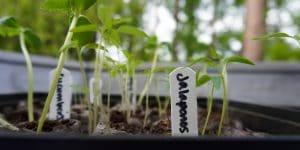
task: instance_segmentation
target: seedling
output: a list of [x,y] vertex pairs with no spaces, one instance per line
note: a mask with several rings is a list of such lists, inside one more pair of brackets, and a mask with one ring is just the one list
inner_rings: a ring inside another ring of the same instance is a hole
[[[97,15],[102,25],[95,24],[85,25],[77,27],[72,29],[72,32],[77,33],[96,32],[98,36],[98,40],[96,44],[92,43],[92,44],[96,50],[95,67],[94,75],[95,83],[99,83],[104,66],[106,57],[105,51],[109,51],[106,49],[111,46],[114,46],[120,49],[121,40],[120,39],[120,34],[126,34],[134,36],[149,37],[142,31],[132,26],[123,24],[130,22],[130,19],[126,18],[113,19],[113,11],[109,8],[102,5],[99,5],[97,9],[98,15]],[[95,130],[98,120],[97,114],[98,110],[98,101],[100,108],[101,114],[105,114],[104,108],[102,100],[101,89],[98,84],[95,84],[93,89],[95,94],[94,97],[94,120],[93,127]],[[121,76],[123,76],[122,69],[121,71]]]
[[84,11],[88,9],[94,4],[95,4],[97,0],[46,0],[43,7],[46,9],[51,10],[58,10],[70,13],[71,22],[64,42],[59,51],[60,53],[59,59],[54,78],[49,91],[41,117],[40,117],[38,126],[37,131],[38,133],[42,131],[43,126],[46,119],[47,113],[48,113],[52,98],[54,95],[56,87],[57,87],[59,76],[63,68],[64,64],[68,51],[68,50],[72,44],[72,41],[74,33],[70,30],[76,27],[78,22],[79,18]]
[[34,121],[34,117],[33,112],[34,112],[33,103],[33,72],[31,60],[26,44],[29,44],[30,46],[37,47],[40,45],[40,41],[38,37],[31,30],[21,26],[13,17],[4,17],[0,19],[0,35],[3,36],[13,37],[14,36],[19,36],[19,40],[23,55],[24,55],[26,63],[28,78],[27,107],[28,105],[28,121],[30,122]]
[[[147,77],[146,83],[139,97],[138,104],[140,107],[142,103],[145,96],[146,94],[146,101],[149,101],[147,99],[150,86],[152,82],[154,76],[155,70],[157,66],[158,56],[159,48],[164,47],[162,46],[167,46],[169,51],[170,50],[171,50],[170,44],[166,42],[163,42],[159,43],[156,36],[155,36],[148,38],[148,42],[146,48],[149,49],[154,50],[154,54],[151,65],[151,69],[150,70]],[[146,103],[147,106],[147,102]]]
[[[197,59],[192,62],[191,66],[198,63],[205,63],[210,66],[213,66],[219,68],[219,76],[212,78],[207,75],[202,76],[199,80],[197,77],[196,83],[197,81],[196,85],[200,86],[209,81],[212,80],[213,84],[210,94],[209,99],[209,109],[208,116],[206,120],[209,118],[211,112],[212,102],[213,91],[215,87],[219,85],[220,81],[222,86],[223,92],[223,98],[222,111],[218,129],[218,135],[221,135],[223,123],[227,112],[229,102],[228,99],[228,83],[227,70],[227,66],[231,63],[238,63],[250,65],[254,65],[254,63],[247,59],[239,56],[225,57],[217,53],[216,50],[212,49],[210,51],[210,55],[206,57],[204,57]],[[204,134],[205,130],[201,132]],[[206,122],[205,124],[207,125],[207,121]]]

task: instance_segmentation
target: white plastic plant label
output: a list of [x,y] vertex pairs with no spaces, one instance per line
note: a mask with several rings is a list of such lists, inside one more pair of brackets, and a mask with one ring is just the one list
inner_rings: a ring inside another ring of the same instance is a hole
[[[70,119],[71,106],[72,94],[72,88],[73,80],[71,74],[71,72],[65,69],[62,69],[62,71],[59,77],[59,78],[56,90],[51,102],[48,119],[49,118],[51,120],[56,120],[60,121],[66,119]],[[55,69],[50,72],[50,84],[51,84],[54,78],[56,69]]]
[[196,95],[196,87],[195,83],[196,79],[196,73],[191,68],[185,67],[180,67],[171,72],[169,77],[170,85],[171,107],[171,118],[172,136],[197,136],[198,134],[197,102]]
[[[93,78],[91,78],[89,82],[90,96],[90,103],[93,104],[94,102],[94,85],[95,79]],[[100,82],[102,82],[101,78],[99,82],[100,88],[102,88],[102,83]]]

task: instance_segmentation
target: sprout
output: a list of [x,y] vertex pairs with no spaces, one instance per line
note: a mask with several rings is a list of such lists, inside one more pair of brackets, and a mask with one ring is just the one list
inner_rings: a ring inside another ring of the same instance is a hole
[[19,41],[21,46],[22,52],[25,58],[27,70],[28,78],[27,107],[28,105],[28,121],[30,122],[34,121],[33,94],[33,72],[31,60],[26,44],[27,44],[33,47],[39,47],[40,43],[40,39],[29,29],[23,27],[12,17],[4,17],[0,19],[0,35],[2,36],[6,36],[10,37],[15,36],[19,36]]
[[42,131],[43,126],[46,119],[47,113],[48,113],[52,98],[54,95],[56,87],[57,87],[59,76],[61,72],[69,49],[73,42],[73,39],[74,33],[70,30],[76,27],[82,13],[83,12],[92,6],[98,0],[46,0],[43,6],[43,8],[51,11],[52,10],[58,10],[66,12],[71,14],[70,16],[71,20],[72,20],[64,42],[59,51],[60,55],[54,78],[50,86],[50,88],[43,110],[41,117],[40,117],[38,126],[37,131],[38,133]]
[[[247,59],[239,56],[225,57],[224,57],[217,53],[215,49],[211,48],[207,57],[205,57],[199,58],[191,62],[190,66],[192,66],[198,63],[204,63],[205,67],[204,75],[200,78],[199,79],[200,74],[200,70],[197,71],[196,79],[196,83],[197,87],[199,87],[209,82],[212,82],[212,86],[210,91],[208,105],[208,113],[206,119],[205,124],[202,131],[202,134],[204,134],[206,129],[211,112],[212,108],[212,103],[214,92],[214,90],[220,88],[221,84],[222,85],[223,93],[223,100],[221,116],[218,129],[218,135],[221,135],[223,124],[225,117],[225,115],[227,112],[229,100],[228,102],[228,79],[227,66],[232,63],[237,63],[250,65],[254,65],[254,63]],[[219,68],[219,75],[217,76],[210,76],[206,74],[206,69],[210,67],[215,68]]]

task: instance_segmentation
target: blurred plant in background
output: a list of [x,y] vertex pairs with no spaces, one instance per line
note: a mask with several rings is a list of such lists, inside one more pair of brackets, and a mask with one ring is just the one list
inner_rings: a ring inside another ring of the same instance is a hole
[[[123,16],[132,18],[132,25],[141,27],[145,29],[149,35],[158,37],[159,42],[168,42],[172,43],[173,50],[168,53],[162,51],[159,54],[159,60],[187,61],[191,58],[195,58],[206,55],[210,46],[216,47],[217,51],[227,56],[239,54],[243,48],[244,24],[245,0],[175,0],[171,1],[161,0],[99,0],[103,3],[111,7],[118,15],[113,17]],[[41,49],[33,49],[30,53],[51,56],[58,56],[56,49],[61,45],[64,36],[67,30],[66,28],[69,23],[65,18],[63,13],[55,13],[42,11],[40,7],[44,0],[1,0],[0,5],[4,7],[0,10],[0,16],[14,16],[25,26],[31,27],[39,36],[43,43]],[[285,32],[294,35],[299,34],[300,23],[299,0],[293,0],[286,1],[280,0],[274,0],[272,1],[267,1],[265,12],[267,31],[268,33]],[[294,41],[283,39],[265,41],[262,48],[264,54],[263,59],[269,61],[300,61],[300,50]],[[132,52],[139,58],[146,61],[151,61],[152,56],[154,55],[153,51],[146,50],[143,39],[124,35],[122,41],[126,41],[123,46]],[[19,46],[13,40],[9,39],[0,38],[0,48],[10,51],[19,51]],[[86,13],[92,20],[96,20],[96,9],[92,8]],[[92,59],[93,53],[90,51],[84,55],[86,59]],[[70,57],[75,59],[77,54],[71,52]],[[60,22],[54,24],[53,22]]]

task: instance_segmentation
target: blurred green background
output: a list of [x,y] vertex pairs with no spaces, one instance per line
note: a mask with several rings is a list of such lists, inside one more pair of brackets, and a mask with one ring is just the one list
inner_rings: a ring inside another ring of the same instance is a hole
[[[148,34],[157,36],[160,41],[166,41],[171,43],[174,48],[172,52],[160,52],[160,59],[167,61],[186,61],[193,57],[197,57],[205,54],[209,46],[213,46],[220,52],[226,55],[239,54],[243,48],[245,0],[153,0],[149,1],[145,0],[101,0],[102,3],[114,8],[116,16],[131,17],[133,20],[132,24],[144,29]],[[42,10],[41,6],[44,0],[1,0],[0,3],[0,16],[14,16],[24,26],[32,28],[34,32],[38,34],[42,41],[42,46],[37,49],[30,48],[30,52],[33,54],[45,55],[55,57],[58,55],[58,49],[63,42],[64,38],[69,22],[67,14],[50,12]],[[292,35],[299,35],[300,21],[299,0],[273,0],[267,2],[265,10],[266,25],[267,33],[272,33],[281,31],[286,32]],[[286,39],[276,39],[272,40],[264,41],[263,48],[263,61],[300,61],[300,46],[294,41]],[[123,36],[123,47],[130,50],[143,60],[147,61],[151,60],[151,52],[145,50],[145,40]],[[0,48],[3,50],[20,52],[19,46],[16,42],[18,38],[6,38],[0,37]],[[95,13],[96,9],[92,8],[86,13],[95,23],[97,19]],[[86,54],[88,59],[90,54]],[[70,58],[73,55],[71,51]]]

